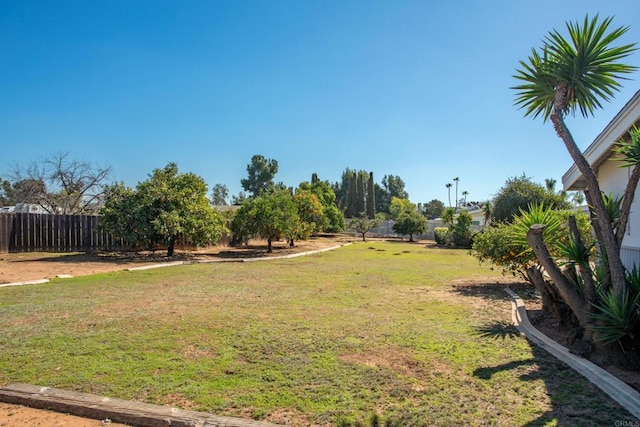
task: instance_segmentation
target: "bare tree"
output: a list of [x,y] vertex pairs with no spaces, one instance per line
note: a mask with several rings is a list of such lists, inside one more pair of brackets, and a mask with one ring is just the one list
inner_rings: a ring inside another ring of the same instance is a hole
[[14,188],[19,191],[14,194],[15,202],[39,204],[45,211],[50,213],[73,214],[96,213],[102,203],[105,182],[111,173],[111,167],[105,167],[73,159],[66,153],[59,152],[31,162],[25,169],[18,165],[14,167],[10,177]]

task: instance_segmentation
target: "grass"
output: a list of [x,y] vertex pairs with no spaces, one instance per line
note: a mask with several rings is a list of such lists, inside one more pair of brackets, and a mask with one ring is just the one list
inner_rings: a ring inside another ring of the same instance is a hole
[[252,263],[212,263],[133,272],[112,273],[53,281],[47,284],[0,288],[0,384],[23,382],[234,416],[261,419],[298,426],[315,425],[367,425],[374,416],[388,425],[597,425],[633,419],[587,381],[521,337],[510,324],[510,304],[493,273],[463,251],[428,248],[412,243],[366,242],[307,257]]

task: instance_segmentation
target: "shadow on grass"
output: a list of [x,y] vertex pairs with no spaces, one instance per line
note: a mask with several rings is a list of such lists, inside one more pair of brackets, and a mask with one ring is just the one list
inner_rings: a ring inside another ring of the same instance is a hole
[[[564,426],[581,426],[620,425],[636,425],[636,419],[616,403],[611,400],[592,384],[565,364],[536,345],[528,341],[532,351],[532,357],[491,366],[484,366],[474,370],[473,375],[482,380],[489,381],[501,372],[516,371],[520,374],[518,378],[525,383],[524,387],[539,387],[540,381],[544,384],[552,409],[543,413],[523,426],[534,427],[551,425]],[[483,337],[501,339],[516,338],[520,332],[514,326],[507,322],[493,322],[477,329],[478,334]],[[520,385],[514,384],[513,389],[517,391]]]
[[504,321],[496,321],[496,322],[482,326],[476,329],[476,333],[479,337],[486,338],[504,339],[511,338],[516,338],[520,336],[520,333],[515,326],[508,322]]
[[517,281],[509,281],[504,283],[473,281],[467,283],[458,283],[453,285],[452,292],[456,293],[462,296],[480,298],[492,301],[504,301],[509,300],[509,296],[505,291],[506,288],[510,288],[520,296],[524,301],[538,299],[534,288],[526,283]]
[[117,264],[144,263],[172,260],[175,261],[181,260],[181,257],[167,258],[164,252],[160,252],[152,254],[141,255],[135,252],[120,252],[118,253],[77,253],[61,255],[57,254],[48,255],[31,258],[10,260],[13,263],[44,262],[59,263],[66,263],[75,264],[88,262]]

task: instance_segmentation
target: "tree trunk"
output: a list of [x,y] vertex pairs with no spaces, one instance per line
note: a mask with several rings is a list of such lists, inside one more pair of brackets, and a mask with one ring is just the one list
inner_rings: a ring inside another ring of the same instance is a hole
[[634,199],[635,191],[640,180],[640,166],[636,165],[633,168],[623,196],[623,200],[620,213],[619,223],[616,232],[616,239],[620,247],[627,227],[630,211],[630,209]]
[[362,235],[362,240],[363,242],[366,241],[365,238],[366,232],[363,232]]
[[167,257],[171,257],[174,256],[175,242],[175,238],[171,238],[167,249]]
[[272,253],[272,239],[273,238],[269,237],[267,239],[268,246],[267,251],[268,253]]
[[563,107],[566,103],[566,90],[558,89],[553,111],[550,116],[556,132],[562,140],[573,160],[585,179],[588,192],[585,192],[588,202],[594,211],[596,216],[591,218],[592,223],[597,222],[600,227],[593,227],[604,251],[611,278],[611,283],[615,293],[619,296],[626,288],[625,270],[620,258],[620,248],[611,224],[611,219],[604,206],[598,181],[595,173],[576,144],[563,119]]
[[532,267],[534,266],[526,268],[525,272],[528,279],[534,286],[540,295],[542,300],[543,310],[552,313],[554,312],[554,298],[552,294],[549,290],[541,272],[538,267]]
[[531,226],[527,234],[527,240],[531,247],[539,263],[549,275],[561,297],[575,315],[581,327],[587,331],[592,331],[590,314],[593,307],[585,300],[575,284],[564,275],[553,259],[542,239],[542,234],[545,226],[540,224]]
[[[586,302],[591,305],[596,302],[595,286],[593,278],[593,273],[588,259],[586,260],[582,260],[578,266],[583,282],[583,295]],[[585,248],[574,216],[568,217],[569,223],[569,227],[570,231],[573,236],[576,245],[581,248]]]

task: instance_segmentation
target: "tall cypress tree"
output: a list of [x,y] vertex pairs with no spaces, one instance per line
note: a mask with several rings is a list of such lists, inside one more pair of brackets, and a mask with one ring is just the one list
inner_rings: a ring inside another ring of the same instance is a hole
[[352,218],[357,216],[357,205],[356,201],[357,197],[356,192],[357,183],[356,185],[357,177],[355,171],[350,174],[348,182],[347,193],[347,200],[345,213],[346,217]]
[[363,174],[358,173],[357,177],[356,186],[356,200],[355,207],[356,213],[355,211],[356,216],[360,216],[363,213],[365,213],[365,190],[364,179]]
[[367,184],[366,203],[366,208],[367,216],[372,220],[375,216],[375,196],[374,185],[373,172],[370,172]]

